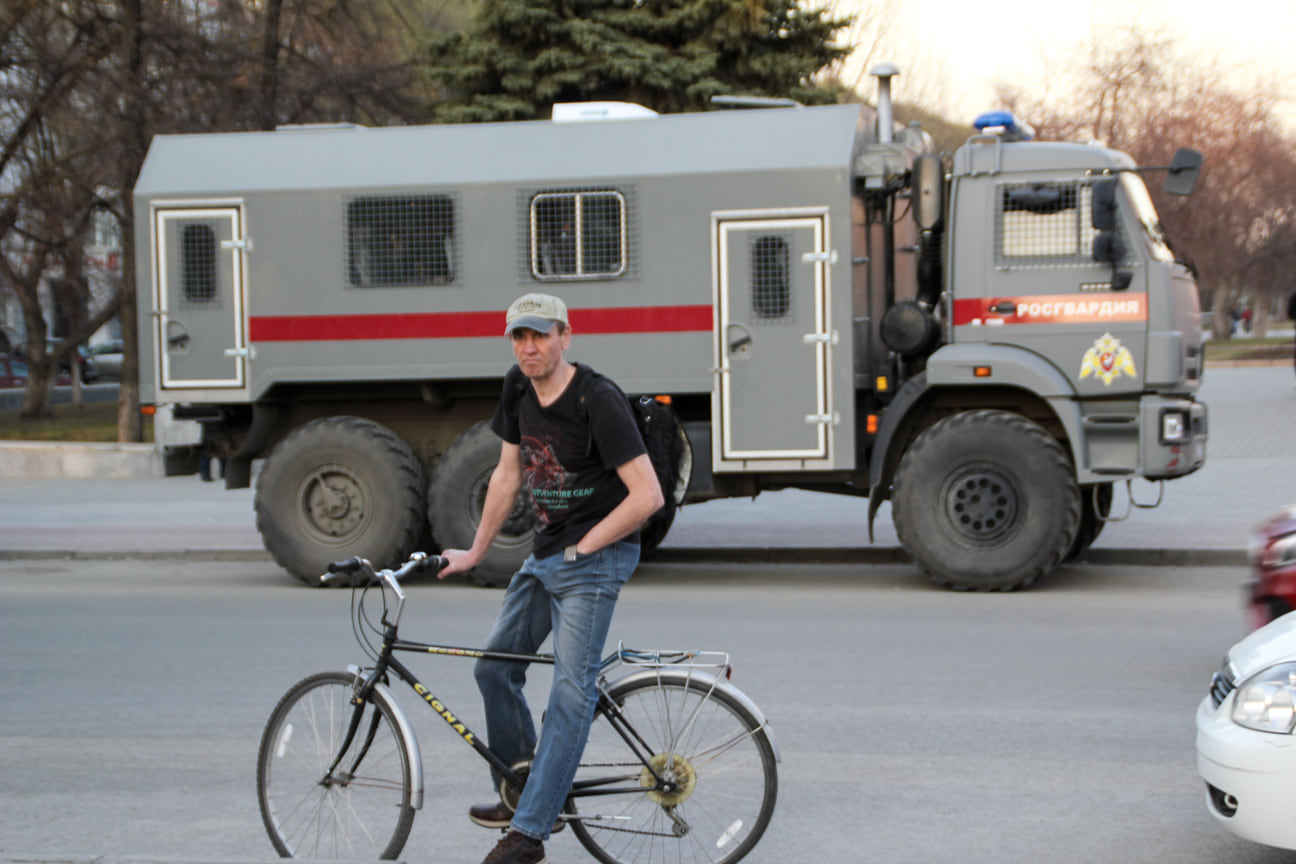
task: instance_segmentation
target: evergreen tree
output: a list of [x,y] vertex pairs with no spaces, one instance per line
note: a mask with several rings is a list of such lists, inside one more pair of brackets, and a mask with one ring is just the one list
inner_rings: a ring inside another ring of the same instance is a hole
[[437,110],[438,120],[453,122],[546,118],[554,102],[615,100],[639,103],[662,113],[706,110],[713,95],[788,97],[807,104],[835,101],[836,90],[813,87],[811,75],[847,54],[850,48],[833,44],[833,36],[849,22],[829,17],[826,10],[807,10],[793,0],[485,0],[467,32],[429,36],[430,75],[447,99]]

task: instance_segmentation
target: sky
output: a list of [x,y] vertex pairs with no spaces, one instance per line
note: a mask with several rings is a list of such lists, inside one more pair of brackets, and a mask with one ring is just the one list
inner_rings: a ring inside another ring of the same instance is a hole
[[[1135,25],[1172,36],[1182,52],[1200,56],[1203,63],[1221,63],[1238,89],[1247,89],[1258,80],[1281,79],[1283,114],[1296,117],[1296,0],[1076,0],[906,0],[902,7],[919,52],[943,63],[950,80],[951,119],[963,119],[995,107],[994,82],[1008,81],[1031,93],[1048,72],[1047,56],[1056,67],[1057,60],[1106,32]],[[903,81],[906,57],[889,57],[903,72],[894,85],[897,98],[904,99]],[[865,85],[865,96],[871,101],[876,90]]]

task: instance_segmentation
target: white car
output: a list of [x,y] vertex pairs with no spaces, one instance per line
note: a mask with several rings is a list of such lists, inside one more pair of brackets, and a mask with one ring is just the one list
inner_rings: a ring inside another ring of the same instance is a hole
[[1292,612],[1255,631],[1231,648],[1220,671],[1214,675],[1209,693],[1201,703],[1196,713],[1198,772],[1207,784],[1207,808],[1222,825],[1242,838],[1272,846],[1296,850],[1296,708],[1296,614]]

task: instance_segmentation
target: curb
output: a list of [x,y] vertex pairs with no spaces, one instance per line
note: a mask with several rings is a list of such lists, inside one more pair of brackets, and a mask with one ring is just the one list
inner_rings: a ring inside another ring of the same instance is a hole
[[[184,859],[134,856],[79,854],[33,854],[27,855],[10,853],[0,857],[0,864],[282,864],[282,858],[222,858],[204,857]],[[323,864],[326,860],[336,864],[340,860],[345,862],[349,859],[322,859],[298,858],[299,864]],[[404,864],[405,858],[400,858],[393,864]]]
[[0,441],[0,478],[51,479],[69,478],[80,479],[117,479],[164,476],[161,453],[157,444]]
[[[717,563],[790,565],[801,564],[853,564],[876,565],[911,563],[911,558],[899,547],[864,548],[804,547],[669,547],[656,550],[642,560],[642,564],[657,565]],[[22,550],[0,549],[0,561],[41,560],[103,561],[122,560],[155,561],[274,562],[268,551],[252,549],[190,549],[135,551],[123,550]],[[1248,561],[1246,550],[1239,549],[1099,548],[1089,550],[1073,563],[1134,566],[1246,566]]]
[[[879,564],[912,563],[911,557],[900,547],[862,548],[811,547],[743,548],[682,548],[668,547],[656,550],[643,559],[643,563],[654,564],[723,562],[730,563],[803,564]],[[1248,562],[1247,551],[1242,549],[1118,548],[1088,549],[1072,563],[1137,566],[1245,566]]]

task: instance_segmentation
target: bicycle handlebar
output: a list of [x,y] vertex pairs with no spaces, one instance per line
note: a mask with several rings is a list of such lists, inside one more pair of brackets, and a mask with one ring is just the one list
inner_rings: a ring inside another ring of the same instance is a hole
[[406,562],[396,569],[375,570],[371,562],[358,556],[328,564],[326,573],[319,577],[320,585],[329,585],[346,576],[362,573],[372,579],[376,578],[394,588],[398,587],[397,579],[430,571],[434,574],[444,568],[448,562],[443,557],[414,551]]
[[382,620],[384,625],[393,626],[398,624],[406,598],[399,582],[400,578],[429,571],[434,574],[447,566],[448,562],[444,557],[414,551],[407,561],[395,570],[387,569],[376,571],[370,561],[358,556],[328,564],[327,573],[319,577],[320,584],[326,586],[345,577],[359,573],[365,576],[365,584],[371,584],[376,581],[380,582],[395,595],[396,601],[394,614],[389,622],[385,611]]

